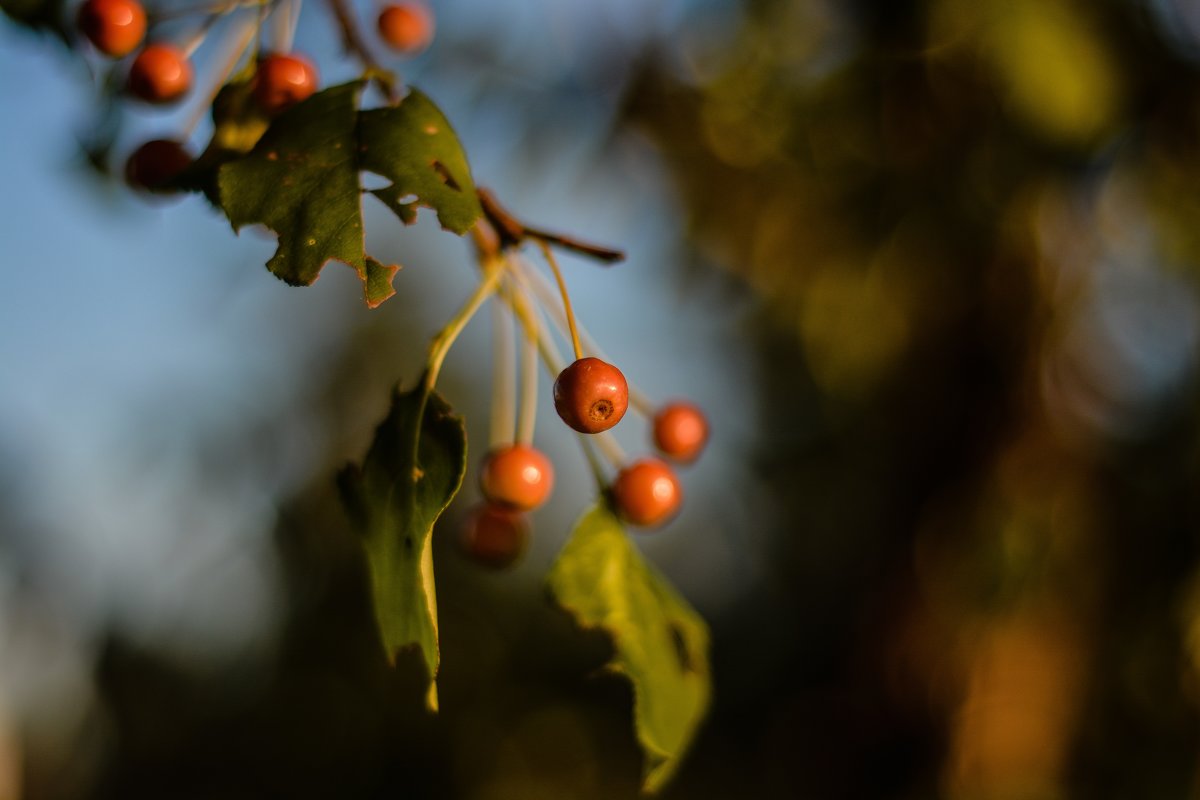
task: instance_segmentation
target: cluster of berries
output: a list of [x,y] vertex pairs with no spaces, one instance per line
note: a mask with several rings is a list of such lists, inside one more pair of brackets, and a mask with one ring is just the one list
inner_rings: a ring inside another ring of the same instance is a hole
[[[469,517],[460,541],[465,554],[479,562],[497,568],[511,565],[524,552],[531,530],[525,514],[546,502],[555,482],[552,464],[544,454],[530,445],[516,443],[494,449],[485,457],[480,473],[480,486],[486,501]],[[702,411],[690,402],[678,401],[665,404],[653,415],[652,432],[655,447],[664,458],[648,457],[633,461],[620,468],[608,489],[608,500],[619,516],[633,526],[651,528],[663,525],[677,513],[683,500],[680,481],[667,459],[684,465],[696,460],[708,440],[708,423]],[[618,424],[629,407],[630,389],[620,369],[598,358],[584,356],[560,371],[553,388],[555,409],[566,425],[583,434],[603,433]]]
[[[185,47],[168,41],[146,41],[147,12],[138,0],[84,0],[78,11],[77,21],[80,31],[99,53],[112,58],[123,58],[136,52],[127,72],[125,87],[130,96],[152,105],[167,105],[182,99],[192,87],[193,73],[190,54],[201,41]],[[310,60],[300,53],[275,52],[262,55],[257,59],[252,89],[256,104],[270,118],[312,95],[320,85],[317,70]],[[173,139],[155,139],[140,146],[127,159],[125,175],[129,185],[149,192],[162,190],[193,161],[184,143]],[[404,2],[386,6],[379,15],[377,26],[381,40],[396,52],[409,56],[422,52],[432,41],[435,21],[431,12],[422,2]],[[236,0],[229,8],[238,7]]]

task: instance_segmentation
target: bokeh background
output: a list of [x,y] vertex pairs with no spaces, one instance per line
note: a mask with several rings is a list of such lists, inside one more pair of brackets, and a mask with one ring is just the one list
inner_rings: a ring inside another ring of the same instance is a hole
[[[1189,0],[746,0],[435,0],[437,41],[415,62],[388,61],[437,100],[457,127],[477,177],[525,220],[627,249],[628,262],[608,269],[569,257],[565,264],[580,316],[613,360],[652,398],[691,397],[709,412],[715,435],[703,460],[684,474],[687,507],[673,525],[636,542],[712,624],[715,704],[667,798],[1182,798],[1200,794],[1200,411],[1196,370],[1200,317],[1200,7]],[[558,465],[558,488],[519,567],[489,574],[457,555],[453,536],[478,494],[471,477],[434,538],[442,632],[441,715],[424,714],[413,664],[387,669],[375,637],[359,548],[339,508],[331,477],[363,453],[395,382],[415,380],[428,339],[472,288],[470,249],[427,219],[404,230],[381,208],[367,206],[368,249],[403,265],[395,299],[367,312],[353,271],[332,264],[312,289],[287,288],[262,267],[274,243],[250,230],[238,237],[200,198],[149,204],[103,173],[144,139],[187,129],[198,147],[206,135],[200,99],[169,113],[97,103],[104,65],[5,19],[0,39],[0,798],[633,798],[640,767],[625,683],[597,673],[610,647],[548,604],[541,579],[593,489],[584,459],[543,398],[536,441]],[[487,438],[491,331],[483,318],[470,327],[443,372],[443,393],[467,418],[474,462]],[[353,76],[324,6],[305,3],[296,45],[319,58],[326,84]],[[197,53],[201,83],[213,80],[223,27]],[[617,430],[629,453],[646,450],[646,424],[634,418]],[[355,3],[368,27],[379,7]]]

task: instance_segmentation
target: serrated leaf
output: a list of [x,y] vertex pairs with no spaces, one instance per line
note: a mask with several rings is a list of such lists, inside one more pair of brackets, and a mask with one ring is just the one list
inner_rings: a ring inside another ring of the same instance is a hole
[[418,647],[428,670],[429,686],[426,701],[431,711],[437,708],[436,679],[439,661],[436,601],[430,540],[433,526],[460,488],[466,468],[466,436],[463,421],[437,393],[425,391],[423,380],[414,390],[394,393],[390,413],[378,428],[361,468],[350,466],[339,475],[339,484],[349,515],[362,536],[367,557],[376,620],[387,657],[394,665],[397,652],[406,647]]
[[707,710],[711,691],[708,657],[709,631],[703,619],[672,589],[667,580],[642,559],[619,521],[606,506],[598,505],[583,516],[548,575],[548,584],[557,602],[570,612],[582,627],[604,629],[612,638],[616,653],[608,667],[628,678],[633,683],[635,732],[645,756],[642,791],[654,793],[663,787],[678,766]]
[[398,268],[368,261],[365,254],[357,155],[357,99],[364,83],[357,81],[325,89],[284,112],[270,126],[247,156],[223,164],[218,171],[218,201],[235,229],[260,222],[278,234],[278,248],[266,266],[290,285],[309,285],[315,281],[326,263],[336,259],[354,268],[363,282],[367,305],[374,307],[394,293],[389,280]]
[[389,187],[371,191],[408,225],[415,220],[418,205],[434,209],[442,227],[461,235],[467,232],[482,213],[462,146],[448,121],[437,106],[418,89],[412,89],[399,105],[363,111],[359,115],[360,167],[392,181]]

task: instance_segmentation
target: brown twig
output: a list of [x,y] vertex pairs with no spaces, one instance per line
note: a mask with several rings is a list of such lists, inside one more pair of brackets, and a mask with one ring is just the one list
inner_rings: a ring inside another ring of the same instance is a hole
[[561,247],[595,259],[607,265],[624,260],[625,256],[622,251],[580,241],[571,237],[545,231],[526,225],[501,206],[493,194],[487,189],[480,187],[477,192],[484,214],[500,237],[502,246],[517,246],[529,237],[545,244]]

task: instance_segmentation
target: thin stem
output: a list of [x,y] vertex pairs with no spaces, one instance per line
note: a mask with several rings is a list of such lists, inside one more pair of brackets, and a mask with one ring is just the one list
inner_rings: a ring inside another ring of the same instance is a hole
[[432,390],[436,384],[443,362],[451,347],[466,325],[482,305],[495,291],[503,271],[499,262],[493,258],[489,258],[483,262],[483,278],[466,302],[439,333],[435,337],[431,343],[425,376],[425,390]]
[[583,354],[575,319],[565,282],[560,269],[549,247],[544,241],[539,239],[538,244],[555,277],[561,296],[563,306],[566,316],[573,348],[576,360],[583,359]]
[[287,53],[291,51],[300,10],[299,0],[280,0],[276,8],[272,18],[271,37],[274,51],[280,53]]
[[233,0],[228,2],[174,8],[157,11],[147,11],[147,16],[151,24],[176,19],[196,16],[204,14],[210,15],[224,13],[234,9],[270,5],[277,0]]
[[515,287],[513,300],[524,312],[521,317],[525,332],[524,346],[521,357],[521,402],[517,424],[516,442],[527,446],[532,443],[536,420],[537,402],[539,343],[540,328],[537,314],[531,312],[528,295],[519,287]]
[[515,381],[516,358],[513,333],[513,319],[510,311],[502,303],[492,302],[493,341],[493,362],[490,431],[490,448],[494,449],[513,441],[514,431]]
[[590,436],[582,434],[577,434],[578,440],[595,478],[597,482],[598,491],[602,493],[607,486],[607,479],[605,474],[603,465],[594,451]]
[[236,4],[229,4],[215,11],[204,19],[195,33],[181,45],[180,50],[186,58],[190,58],[201,45],[214,25],[237,8]]
[[395,77],[376,60],[359,31],[347,0],[327,0],[342,33],[343,43],[347,51],[355,55],[362,64],[367,75],[378,83],[390,102],[394,103],[399,99],[395,84]]
[[248,17],[241,22],[241,39],[230,36],[226,40],[229,44],[225,50],[225,58],[220,69],[214,74],[214,78],[202,102],[198,103],[185,123],[183,130],[184,138],[189,138],[202,119],[207,115],[218,93],[243,57],[253,41],[257,28],[252,19]]
[[[538,347],[543,361],[551,375],[556,376],[561,372],[564,366],[553,341],[546,326],[539,326],[531,322],[530,324],[537,332]],[[517,260],[509,261],[511,275],[516,278],[526,297],[529,293],[529,285],[526,274],[520,269]],[[529,306],[523,306],[512,304],[513,310],[524,325],[526,316],[538,313],[536,303]]]
[[597,434],[590,434],[595,443],[605,457],[615,468],[620,469],[627,462],[627,457],[623,450],[612,434],[608,431]]

